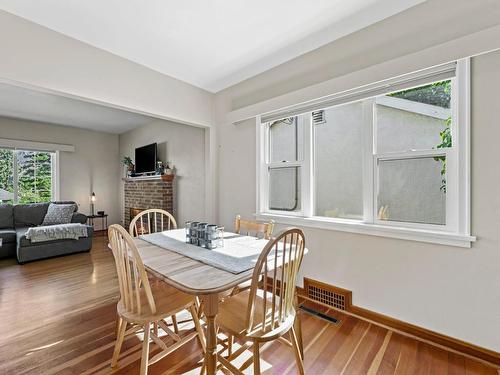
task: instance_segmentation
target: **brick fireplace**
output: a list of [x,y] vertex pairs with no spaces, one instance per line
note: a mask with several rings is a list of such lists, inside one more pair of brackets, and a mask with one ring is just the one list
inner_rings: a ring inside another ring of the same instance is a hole
[[154,208],[159,208],[169,212],[175,217],[173,204],[174,200],[173,183],[173,175],[165,176],[138,177],[132,178],[124,178],[124,224],[127,229],[133,216],[130,216],[132,212],[137,213],[143,210]]

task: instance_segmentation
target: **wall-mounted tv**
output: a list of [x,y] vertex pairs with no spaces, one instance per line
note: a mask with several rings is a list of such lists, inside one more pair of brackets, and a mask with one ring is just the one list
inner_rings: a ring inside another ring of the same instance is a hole
[[135,149],[135,172],[139,174],[149,173],[153,173],[156,169],[157,155],[157,143],[155,143],[140,147]]

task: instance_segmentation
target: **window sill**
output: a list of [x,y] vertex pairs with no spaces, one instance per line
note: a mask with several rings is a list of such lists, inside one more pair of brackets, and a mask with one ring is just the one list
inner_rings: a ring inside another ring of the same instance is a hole
[[317,217],[311,218],[299,217],[277,214],[261,213],[255,215],[258,220],[268,220],[273,219],[279,224],[283,224],[338,231],[393,238],[452,246],[470,248],[472,242],[476,241],[476,236],[465,235],[440,231],[425,230],[421,229],[407,228],[366,223],[356,220],[325,218]]

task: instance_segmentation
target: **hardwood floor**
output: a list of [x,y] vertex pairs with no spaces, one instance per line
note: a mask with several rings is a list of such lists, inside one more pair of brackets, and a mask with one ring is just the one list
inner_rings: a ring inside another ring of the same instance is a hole
[[[92,252],[31,263],[20,266],[13,260],[0,260],[0,374],[138,374],[141,342],[136,336],[125,341],[118,369],[113,372],[109,366],[114,343],[114,321],[118,287],[112,255],[107,249],[105,237],[95,237]],[[465,375],[478,374],[500,375],[500,370],[480,362],[405,336],[348,315],[326,311],[342,321],[336,325],[303,312],[303,338],[305,349],[305,374],[461,374]],[[202,356],[197,341],[193,341],[149,368],[149,374],[197,374]],[[262,368],[265,374],[296,374],[293,352],[281,343],[275,342],[262,348]],[[190,322],[181,324],[181,330],[185,331],[193,329]]]

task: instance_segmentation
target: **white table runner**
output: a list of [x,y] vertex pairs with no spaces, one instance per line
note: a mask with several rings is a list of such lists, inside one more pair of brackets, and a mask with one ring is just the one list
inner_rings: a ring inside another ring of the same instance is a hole
[[224,247],[211,250],[190,244],[185,242],[186,236],[185,228],[144,235],[140,236],[141,239],[159,247],[172,251],[217,268],[236,274],[246,271],[255,267],[258,257],[269,240],[259,239],[253,237],[240,235],[229,232],[224,232]]

